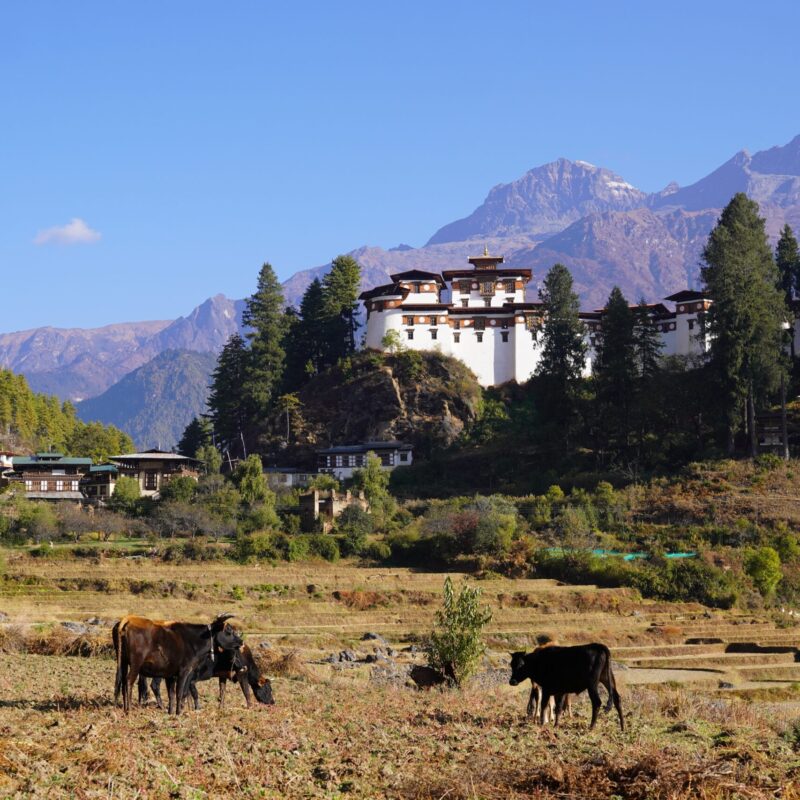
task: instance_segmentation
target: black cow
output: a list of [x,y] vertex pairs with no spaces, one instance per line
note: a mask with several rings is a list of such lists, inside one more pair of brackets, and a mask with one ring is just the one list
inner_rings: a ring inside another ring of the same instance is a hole
[[[199,699],[196,687],[196,681],[217,677],[219,681],[219,701],[221,708],[224,704],[226,685],[229,680],[238,682],[244,695],[248,709],[252,705],[251,690],[259,702],[268,705],[274,704],[271,683],[267,677],[261,675],[251,651],[247,644],[236,650],[223,650],[214,662],[213,671],[209,673],[207,669],[201,672],[195,672],[187,688],[192,697],[195,709],[199,709]],[[150,686],[159,708],[163,708],[160,689],[161,678],[156,677],[151,680]],[[145,677],[140,674],[139,683],[139,703],[145,703],[147,696],[147,687]]]
[[169,713],[180,714],[187,689],[193,674],[212,674],[218,651],[234,651],[243,645],[241,637],[227,622],[233,614],[220,615],[208,625],[177,622],[162,622],[136,616],[125,616],[112,630],[117,656],[117,673],[115,687],[121,689],[125,714],[129,712],[133,687],[141,673],[149,677],[166,678],[169,697]]
[[602,704],[598,689],[598,684],[603,684],[609,691],[608,710],[613,702],[618,714],[621,730],[625,729],[619,694],[616,689],[609,648],[602,644],[593,643],[585,645],[566,647],[554,645],[538,649],[531,653],[517,652],[511,654],[511,685],[515,686],[528,679],[541,686],[541,723],[551,695],[556,697],[555,722],[557,726],[562,708],[563,695],[588,691],[592,706],[591,729],[595,725],[598,712]]

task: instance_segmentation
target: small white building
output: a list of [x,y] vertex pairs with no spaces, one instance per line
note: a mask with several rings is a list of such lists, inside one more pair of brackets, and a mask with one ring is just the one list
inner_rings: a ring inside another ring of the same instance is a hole
[[315,476],[315,473],[306,472],[295,468],[287,467],[266,467],[263,471],[269,485],[274,490],[300,488],[307,488]]
[[[435,350],[463,361],[475,374],[482,386],[499,385],[513,380],[522,383],[533,377],[541,357],[545,319],[543,303],[525,301],[525,288],[531,278],[531,269],[503,267],[504,257],[490,255],[486,249],[483,255],[469,258],[470,268],[445,271],[441,274],[414,270],[391,275],[392,282],[361,293],[367,313],[366,347],[381,350],[388,348],[387,336],[391,331],[404,348],[415,350]],[[665,298],[677,304],[673,312],[661,302],[648,306],[652,322],[664,342],[663,355],[701,356],[708,350],[708,337],[701,330],[702,315],[711,302],[703,292],[685,290]],[[601,334],[604,310],[579,313],[586,329],[587,354],[584,375],[591,374],[598,338]]]
[[355,470],[365,467],[368,452],[374,452],[381,460],[381,464],[384,469],[390,471],[399,466],[410,466],[413,460],[413,449],[412,445],[394,441],[387,442],[368,442],[356,445],[348,445],[333,447],[317,451],[318,472],[332,474],[339,480],[347,480],[353,477]]

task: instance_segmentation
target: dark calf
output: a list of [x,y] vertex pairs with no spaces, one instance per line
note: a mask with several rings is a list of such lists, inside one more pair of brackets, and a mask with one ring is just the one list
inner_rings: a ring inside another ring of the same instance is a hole
[[544,712],[552,695],[559,699],[555,711],[555,722],[557,726],[562,708],[561,696],[588,691],[592,706],[591,729],[595,725],[598,712],[602,704],[598,689],[599,684],[603,684],[609,691],[609,707],[613,703],[617,710],[620,726],[624,731],[624,722],[619,694],[617,690],[611,664],[610,651],[604,644],[595,643],[571,647],[551,646],[538,649],[531,653],[516,652],[511,654],[511,685],[517,685],[527,679],[539,685],[542,690],[540,719],[543,723]]
[[435,686],[446,685],[453,685],[455,682],[455,677],[453,669],[448,665],[444,672],[438,670],[428,666],[416,665],[410,669],[409,675],[418,688],[423,689],[429,689]]
[[[187,689],[193,700],[195,709],[199,709],[199,699],[195,682],[217,677],[219,681],[219,697],[220,707],[224,705],[226,685],[229,680],[237,682],[242,690],[248,707],[252,707],[251,690],[258,702],[267,705],[274,704],[271,683],[267,677],[260,674],[251,650],[246,644],[237,650],[219,652],[211,673],[207,670],[194,673]],[[151,682],[151,688],[159,708],[163,708],[160,690],[161,678],[154,678]],[[147,688],[145,680],[140,677],[139,688],[140,702],[145,702],[147,695]]]

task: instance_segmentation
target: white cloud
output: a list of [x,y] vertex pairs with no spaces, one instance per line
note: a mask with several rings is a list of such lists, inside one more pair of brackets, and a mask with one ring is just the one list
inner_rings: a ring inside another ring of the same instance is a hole
[[85,221],[79,218],[73,218],[66,225],[56,226],[39,231],[34,239],[36,245],[52,244],[50,243],[65,245],[92,243],[97,241],[101,238],[101,234],[89,227]]

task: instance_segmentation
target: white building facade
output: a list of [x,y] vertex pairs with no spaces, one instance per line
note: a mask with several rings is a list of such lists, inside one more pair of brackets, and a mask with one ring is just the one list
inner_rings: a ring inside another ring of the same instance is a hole
[[[440,274],[414,270],[391,275],[392,282],[361,294],[367,313],[365,347],[381,350],[389,349],[393,342],[412,350],[435,350],[463,361],[476,375],[482,386],[494,386],[514,380],[522,384],[534,375],[541,356],[545,313],[541,302],[526,302],[525,289],[531,278],[531,269],[503,267],[503,256],[491,256],[486,250],[483,255],[469,258],[470,268],[444,271]],[[686,290],[665,298],[677,304],[673,311],[661,303],[649,306],[652,321],[664,344],[663,355],[700,356],[708,349],[708,338],[701,333],[701,316],[711,303],[702,292]],[[587,358],[585,373],[590,375],[597,339],[601,331],[603,310],[579,314],[586,328]]]

